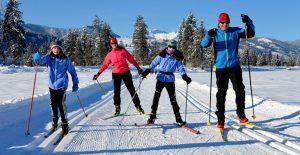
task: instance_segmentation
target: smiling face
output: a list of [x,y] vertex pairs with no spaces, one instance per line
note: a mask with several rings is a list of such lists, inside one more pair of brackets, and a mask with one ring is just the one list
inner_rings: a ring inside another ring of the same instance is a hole
[[56,46],[52,47],[52,53],[55,55],[59,55],[61,51],[60,47]]
[[224,31],[227,31],[229,27],[229,22],[220,22],[218,23],[219,27],[220,28]]

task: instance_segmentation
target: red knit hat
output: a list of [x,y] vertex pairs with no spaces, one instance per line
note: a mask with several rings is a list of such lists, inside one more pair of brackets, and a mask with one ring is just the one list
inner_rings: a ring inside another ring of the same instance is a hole
[[218,19],[218,23],[223,22],[229,22],[230,24],[230,19],[228,14],[224,12],[222,12],[221,14],[220,12]]
[[117,43],[117,39],[115,38],[111,38],[110,41],[110,43]]

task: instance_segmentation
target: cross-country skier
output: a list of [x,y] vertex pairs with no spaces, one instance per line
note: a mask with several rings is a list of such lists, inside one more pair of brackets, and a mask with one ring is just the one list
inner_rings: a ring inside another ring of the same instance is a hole
[[[216,114],[218,118],[217,127],[220,128],[224,128],[225,116],[224,117],[225,109],[225,102],[229,79],[231,80],[236,96],[236,104],[237,108],[236,112],[237,116],[241,123],[247,123],[248,121],[244,111],[245,109],[245,87],[243,83],[242,74],[238,53],[239,43],[240,38],[246,38],[245,29],[237,27],[229,27],[230,19],[227,13],[224,12],[219,14],[218,21],[218,28],[214,28],[208,31],[202,41],[201,46],[205,48],[210,46],[214,40],[214,48],[215,53],[213,53],[215,59],[216,67],[216,80],[218,91],[216,95],[217,101],[216,105],[217,109]],[[254,37],[255,34],[254,27],[252,20],[246,15],[242,15],[242,22],[246,23],[247,29],[248,38]]]
[[155,68],[155,67],[159,65],[158,71],[157,74],[157,78],[156,89],[154,94],[153,101],[151,108],[152,109],[150,117],[147,123],[150,124],[154,123],[156,118],[156,114],[161,93],[164,87],[166,87],[175,116],[176,122],[181,126],[185,125],[186,122],[183,122],[180,113],[180,109],[177,103],[175,91],[175,79],[174,72],[178,69],[183,79],[184,80],[189,84],[192,82],[191,78],[187,76],[182,61],[184,57],[182,53],[178,50],[176,49],[177,43],[175,40],[170,40],[168,43],[166,48],[160,52],[158,56],[152,61],[148,69],[147,69],[142,73],[142,77],[145,78],[151,71],[152,73]]
[[58,126],[58,111],[60,112],[61,120],[61,125],[62,129],[65,134],[69,131],[67,116],[67,111],[65,103],[66,97],[66,91],[68,87],[68,77],[67,70],[71,75],[73,83],[72,91],[77,93],[78,89],[78,85],[79,81],[74,67],[71,60],[63,52],[62,43],[59,41],[52,42],[50,47],[51,49],[49,53],[42,57],[37,51],[34,55],[34,62],[42,65],[45,64],[48,66],[48,84],[50,92],[50,96],[52,115],[52,131],[56,130]]
[[133,84],[132,77],[132,75],[128,66],[127,61],[127,60],[131,63],[136,67],[139,74],[141,74],[142,70],[131,54],[124,48],[118,45],[117,40],[116,38],[111,38],[110,43],[112,50],[107,54],[101,67],[97,73],[93,76],[93,80],[96,80],[101,74],[109,65],[111,62],[112,64],[112,75],[114,86],[114,95],[115,115],[116,115],[120,114],[121,108],[120,104],[121,104],[120,92],[121,90],[121,79],[124,82],[128,90],[133,98],[133,102],[139,114],[145,114],[144,111],[141,106],[139,98],[137,93],[135,93],[135,88]]

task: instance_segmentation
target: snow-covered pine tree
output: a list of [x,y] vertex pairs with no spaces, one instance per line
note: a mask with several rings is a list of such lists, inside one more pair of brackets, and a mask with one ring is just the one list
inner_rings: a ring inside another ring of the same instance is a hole
[[77,40],[78,36],[76,32],[74,31],[76,30],[71,30],[71,28],[68,32],[67,36],[64,43],[64,52],[73,62],[76,58],[75,52],[76,48]]
[[281,66],[280,59],[278,54],[274,55],[273,55],[271,63],[272,66]]
[[147,62],[145,63],[150,64],[153,59],[157,56],[162,49],[163,48],[159,42],[155,40],[156,41],[151,42],[149,48],[150,49]]
[[266,54],[264,53],[262,53],[262,54],[258,56],[257,63],[256,62],[257,66],[266,66],[267,64],[266,58]]
[[297,57],[296,65],[299,66],[300,66],[300,56]]
[[[50,44],[51,43],[46,43],[48,42],[44,43],[39,47],[38,51],[43,55],[47,54],[50,50],[50,46],[49,48]],[[34,52],[36,52],[35,50]]]
[[147,37],[148,33],[147,26],[145,22],[143,17],[140,15],[138,15],[136,20],[134,33],[133,34],[133,40],[132,42],[134,47],[134,51],[133,54],[138,63],[144,65],[146,64],[145,61],[147,58],[149,51],[149,50],[147,46]]
[[196,25],[196,20],[194,15],[190,12],[185,19],[184,25],[183,27],[182,38],[182,42],[181,53],[182,51],[185,57],[184,62],[187,66],[190,66],[192,61],[191,60],[191,54],[193,50],[194,47],[193,46],[194,38],[190,36],[193,36],[197,28]]
[[100,35],[100,44],[99,42],[100,48],[100,56],[99,58],[101,62],[103,62],[105,57],[110,50],[111,49],[110,44],[111,32],[111,28],[109,24],[108,23],[104,23],[102,27],[102,31]]
[[23,59],[24,65],[29,66],[33,66],[34,62],[33,64],[33,55],[32,57],[34,50],[34,48],[32,44],[30,43],[27,47],[27,49],[23,56]]
[[77,37],[75,50],[74,53],[75,56],[73,60],[75,65],[80,66],[84,66],[85,64],[85,60],[84,58],[85,54],[83,50],[82,49],[82,43],[80,38],[78,37]]
[[97,15],[96,17],[95,15],[95,18],[93,22],[93,27],[94,35],[92,55],[92,64],[90,65],[100,65],[102,61],[101,60],[101,56],[100,52],[101,54],[100,47],[100,39],[102,26],[102,22]]
[[3,15],[2,11],[3,12],[2,8],[0,8],[0,58],[3,58],[1,59],[0,59],[0,63],[3,63],[5,59],[4,47],[3,42]]
[[194,47],[191,54],[191,63],[192,67],[200,67],[200,65],[202,66],[205,62],[205,55],[204,50],[201,50],[201,41],[205,34],[205,29],[203,23],[203,21],[201,21],[199,26],[196,30],[193,36],[194,39],[193,40],[194,42],[193,43]]
[[88,34],[86,29],[83,30],[83,35],[81,37],[81,48],[84,54],[84,61],[86,66],[92,65],[92,51],[93,47],[92,40],[91,38],[93,38]]
[[3,25],[3,41],[6,45],[8,54],[7,55],[11,60],[6,59],[7,63],[20,64],[22,64],[22,57],[25,51],[26,51],[25,34],[24,28],[22,26],[24,23],[21,16],[22,12],[18,8],[20,3],[16,0],[8,0],[8,2],[6,6]]
[[183,19],[181,23],[178,31],[178,34],[177,39],[178,37],[177,49],[180,51],[182,51],[183,41],[182,42],[183,36],[182,35],[183,33],[185,20]]
[[295,61],[294,56],[291,52],[289,53],[286,63],[287,61],[287,66],[295,66]]
[[239,52],[239,58],[241,65],[247,65],[247,51],[242,50],[244,51]]
[[250,49],[249,48],[250,60],[250,65],[252,66],[256,66],[258,57],[257,56],[256,52]]

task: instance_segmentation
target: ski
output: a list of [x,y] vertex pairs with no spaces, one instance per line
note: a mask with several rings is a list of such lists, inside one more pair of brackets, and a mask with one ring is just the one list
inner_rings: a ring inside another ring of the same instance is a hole
[[58,145],[61,141],[61,140],[68,134],[63,132],[63,131],[59,134],[59,138],[52,144],[54,145]]
[[262,129],[273,130],[277,130],[274,128],[265,126],[261,125],[260,125],[253,123],[247,122],[249,123],[241,123],[237,125],[248,127],[246,128],[253,128]]
[[53,134],[56,130],[57,129],[53,130],[50,130],[46,135],[45,133],[44,138],[46,138]]
[[159,128],[160,126],[159,125],[154,123],[150,123],[140,124],[134,123],[134,126],[139,127],[147,127],[148,126],[155,127]]
[[192,129],[194,128],[189,127],[186,125],[180,125],[176,123],[177,126],[185,130],[186,131],[188,131],[194,134],[200,134],[200,131],[198,130]]
[[135,114],[141,115],[146,117],[150,117],[150,114],[138,112]]
[[226,140],[225,137],[224,128],[218,128],[219,130],[219,132],[222,138],[223,142],[227,141]]
[[112,115],[108,117],[104,118],[103,119],[103,120],[107,120],[112,118],[124,115],[126,113],[122,113],[120,114]]

